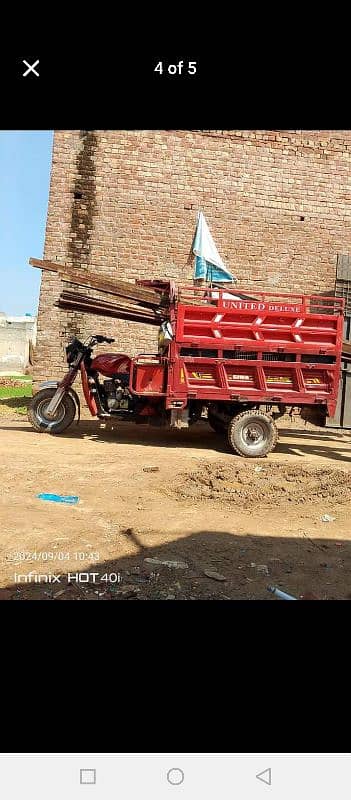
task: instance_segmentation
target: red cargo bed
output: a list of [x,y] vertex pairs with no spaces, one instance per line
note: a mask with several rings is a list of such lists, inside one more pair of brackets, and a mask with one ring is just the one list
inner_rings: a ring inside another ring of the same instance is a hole
[[[247,401],[267,403],[274,402],[296,405],[327,402],[329,416],[334,414],[339,384],[343,326],[343,302],[341,298],[256,292],[253,299],[228,299],[228,290],[216,290],[215,296],[205,298],[203,288],[180,287],[177,300],[170,311],[175,338],[170,347],[170,359],[172,366],[168,380],[168,401],[186,398]],[[249,290],[234,289],[235,294],[244,292],[247,298]]]

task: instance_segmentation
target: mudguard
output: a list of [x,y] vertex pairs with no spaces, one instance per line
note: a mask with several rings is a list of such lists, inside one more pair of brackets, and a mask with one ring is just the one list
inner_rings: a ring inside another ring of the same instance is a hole
[[[80,421],[80,402],[79,397],[75,390],[71,387],[68,391],[75,403],[78,413],[77,425]],[[60,382],[53,380],[44,382],[39,385],[39,390],[47,388],[58,388]]]

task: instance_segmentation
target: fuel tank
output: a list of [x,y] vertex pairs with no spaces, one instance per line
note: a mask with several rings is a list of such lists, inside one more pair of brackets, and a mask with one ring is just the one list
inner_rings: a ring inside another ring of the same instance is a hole
[[124,354],[116,353],[112,354],[106,353],[95,356],[91,363],[91,369],[100,372],[103,376],[112,377],[118,373],[128,373],[130,370],[130,365],[131,361],[130,357]]

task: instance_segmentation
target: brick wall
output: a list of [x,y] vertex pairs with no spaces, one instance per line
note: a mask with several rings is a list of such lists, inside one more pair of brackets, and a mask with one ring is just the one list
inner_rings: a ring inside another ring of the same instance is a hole
[[[222,258],[243,286],[310,292],[333,291],[337,253],[351,253],[351,131],[137,131],[56,131],[54,141],[51,182],[44,257],[81,268],[92,269],[102,275],[133,280],[138,277],[173,277],[180,281],[192,279],[192,266],[187,263],[198,209],[204,212]],[[58,310],[54,305],[62,287],[56,275],[45,272],[42,277],[39,308],[35,382],[61,374],[64,363],[64,342],[74,333],[87,336],[92,331],[116,337],[118,350],[133,353],[155,349],[155,330],[151,327]]]

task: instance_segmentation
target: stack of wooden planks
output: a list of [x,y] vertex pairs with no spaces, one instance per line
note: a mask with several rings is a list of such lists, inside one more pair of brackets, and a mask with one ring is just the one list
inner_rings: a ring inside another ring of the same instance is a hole
[[[146,324],[160,325],[162,321],[168,317],[167,296],[163,295],[161,291],[143,287],[124,281],[105,279],[87,270],[81,271],[52,261],[30,258],[29,262],[32,266],[57,273],[63,282],[69,284],[61,293],[58,300],[55,304],[59,308],[139,322]],[[91,296],[91,290],[103,294],[104,298]],[[78,290],[71,288],[77,286]],[[89,293],[82,291],[88,289]]]

